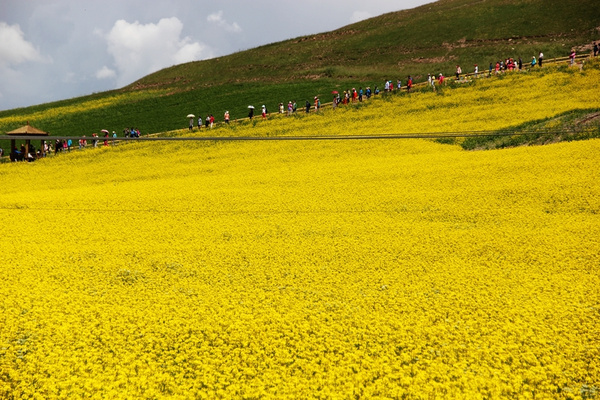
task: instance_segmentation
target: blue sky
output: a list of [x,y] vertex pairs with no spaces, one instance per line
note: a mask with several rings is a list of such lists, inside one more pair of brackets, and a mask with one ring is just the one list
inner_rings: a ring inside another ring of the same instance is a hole
[[156,2],[144,0],[5,0],[0,3],[0,111],[119,88],[160,69],[185,62],[212,58],[299,36],[329,31],[361,20],[388,12],[412,8],[431,1],[421,0],[306,0],[299,1],[241,0],[176,0],[168,2]]

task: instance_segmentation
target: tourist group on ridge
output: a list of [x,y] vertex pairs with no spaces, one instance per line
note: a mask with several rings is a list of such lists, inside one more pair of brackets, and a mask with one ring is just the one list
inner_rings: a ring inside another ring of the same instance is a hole
[[[499,60],[495,63],[490,63],[487,74],[481,72],[479,66],[475,64],[471,73],[464,73],[460,65],[456,66],[454,83],[468,82],[470,77],[478,78],[485,76],[489,77],[507,72],[524,70],[524,63],[521,57],[515,58],[510,57],[503,60]],[[44,157],[49,153],[70,152],[72,145],[72,139],[66,140],[57,140],[53,148],[51,143],[46,142],[36,151],[34,147],[30,145],[30,152],[26,151],[23,144],[20,149],[13,148],[10,155],[11,161],[33,160],[40,157]],[[373,91],[370,86],[364,88],[343,90],[342,94],[335,90],[333,91],[332,106],[334,110],[340,105],[362,102],[364,100],[380,94],[380,89],[375,85]],[[409,92],[413,89],[414,84],[412,75],[408,75],[405,86],[399,78],[395,83],[391,80],[385,80],[383,86],[384,94],[402,90]],[[189,132],[194,130],[194,119],[197,118],[197,129],[201,131],[203,124],[206,129],[214,127],[215,117],[211,114],[207,114],[205,119],[200,115],[189,114]],[[437,77],[429,72],[426,82],[421,82],[436,91],[436,86],[446,85],[448,79],[440,72]],[[289,101],[286,108],[283,103],[279,103],[278,108],[279,114],[293,115],[298,110],[296,101]],[[312,104],[307,99],[305,105],[305,112],[310,113],[313,108],[316,113],[321,109],[322,105],[319,96],[315,96]],[[537,57],[534,55],[529,63],[530,68],[541,68],[544,64],[544,55],[541,51]],[[125,138],[133,138],[140,137],[140,130],[133,128],[125,128],[123,132]],[[568,61],[570,66],[574,66],[577,56],[576,50],[572,49],[569,54]],[[594,41],[592,47],[593,57],[598,57],[600,50],[598,42]],[[104,135],[103,146],[109,146],[109,130],[101,130]],[[266,106],[262,104],[261,111],[262,119],[267,119],[269,114]],[[79,149],[87,148],[87,140],[84,135],[79,141]],[[92,147],[97,147],[99,139],[97,133],[92,133]],[[250,105],[248,109],[248,117],[251,121],[254,117],[254,106]],[[222,118],[225,124],[230,124],[230,114],[227,110]],[[116,144],[117,134],[113,130],[112,135],[112,144]],[[4,150],[0,147],[0,157],[4,156]]]

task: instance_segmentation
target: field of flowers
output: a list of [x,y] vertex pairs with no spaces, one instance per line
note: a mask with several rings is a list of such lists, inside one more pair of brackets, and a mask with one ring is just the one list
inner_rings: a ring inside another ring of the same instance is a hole
[[[488,152],[467,152],[456,146],[421,140],[356,140],[352,141],[287,141],[138,143],[71,153],[28,164],[0,164],[0,222],[0,399],[144,398],[344,399],[353,398],[600,398],[600,139]],[[396,115],[390,108],[364,107],[303,118],[283,118],[235,127],[238,135],[274,134],[289,122],[296,135],[382,132],[405,132],[420,124],[430,131],[498,129],[542,116],[532,98],[542,98],[539,88],[554,84],[543,76],[526,91],[500,86],[510,78],[487,83],[494,97],[530,92],[526,105],[486,124],[481,116],[452,97],[470,93],[468,87],[445,95],[415,94]],[[420,108],[419,95],[456,102],[454,118]],[[586,81],[572,101],[573,108],[599,106]],[[546,118],[565,111],[560,91],[546,98]],[[570,83],[584,75],[571,75]]]

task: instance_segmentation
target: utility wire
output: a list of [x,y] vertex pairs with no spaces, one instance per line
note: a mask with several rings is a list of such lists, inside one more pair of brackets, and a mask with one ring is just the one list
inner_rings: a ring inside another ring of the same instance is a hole
[[569,133],[574,133],[570,130],[553,130],[551,131],[474,131],[452,132],[408,133],[388,133],[361,135],[326,135],[304,136],[202,136],[188,136],[168,137],[152,136],[154,137],[142,136],[134,138],[122,137],[116,139],[110,138],[108,139],[100,138],[65,136],[43,136],[37,137],[21,135],[0,135],[0,140],[44,140],[48,141],[57,140],[66,140],[70,139],[74,141],[83,140],[91,141],[94,140],[100,142],[104,140],[111,141],[128,141],[132,142],[139,141],[274,141],[345,140],[404,139],[421,139],[454,138],[484,137],[495,136],[520,136],[533,134],[544,135],[553,135]]

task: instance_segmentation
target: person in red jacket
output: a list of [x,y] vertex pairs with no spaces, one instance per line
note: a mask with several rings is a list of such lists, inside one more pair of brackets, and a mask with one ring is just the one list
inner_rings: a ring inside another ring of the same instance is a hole
[[570,59],[570,65],[573,65],[576,57],[576,53],[575,49],[572,49],[569,57]]

